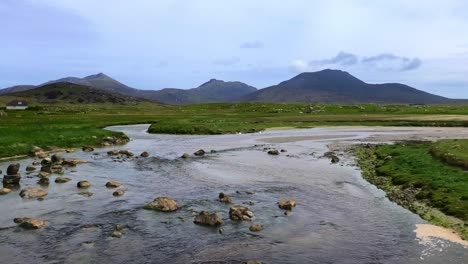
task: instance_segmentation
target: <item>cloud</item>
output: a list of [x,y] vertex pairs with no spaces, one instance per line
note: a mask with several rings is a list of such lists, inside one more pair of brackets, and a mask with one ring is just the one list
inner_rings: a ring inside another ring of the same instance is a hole
[[291,62],[289,66],[290,70],[294,72],[301,73],[307,71],[309,67],[308,63],[303,60],[299,59],[296,59]]
[[238,57],[232,57],[230,58],[224,58],[218,59],[212,62],[216,65],[227,66],[229,66],[234,65],[240,62],[240,58]]
[[359,61],[358,56],[355,55],[350,53],[343,52],[339,52],[336,56],[329,59],[320,60],[316,61],[311,61],[311,64],[327,65],[331,65],[348,66],[357,64]]
[[378,69],[392,71],[408,71],[416,69],[421,66],[422,62],[419,58],[410,58],[398,56],[389,53],[381,54],[374,56],[362,58],[361,63],[367,65],[374,67]]
[[241,44],[240,47],[242,49],[262,49],[264,47],[264,43],[260,41],[253,41],[251,42],[246,42]]

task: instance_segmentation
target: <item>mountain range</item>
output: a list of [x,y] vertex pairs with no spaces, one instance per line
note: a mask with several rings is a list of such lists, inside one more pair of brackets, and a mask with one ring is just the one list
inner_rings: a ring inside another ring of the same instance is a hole
[[68,77],[47,82],[38,86],[30,85],[20,85],[0,90],[0,95],[19,95],[45,87],[49,87],[53,84],[60,84],[64,87],[68,87],[72,84],[78,87],[89,87],[92,91],[99,90],[106,93],[123,95],[129,98],[140,98],[164,104],[183,104],[225,102],[266,102],[289,103],[295,102],[318,103],[403,103],[420,104],[451,103],[452,99],[428,93],[403,84],[396,83],[374,84],[369,84],[344,71],[328,69],[316,72],[306,72],[273,86],[261,89],[253,87],[241,82],[229,82],[213,79],[195,88],[187,89],[168,88],[160,90],[141,90],[130,87],[102,73],[79,78],[75,77]]

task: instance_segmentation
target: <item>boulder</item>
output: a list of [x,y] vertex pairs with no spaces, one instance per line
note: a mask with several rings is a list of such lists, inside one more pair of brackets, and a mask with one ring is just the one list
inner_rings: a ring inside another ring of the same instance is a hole
[[94,148],[90,146],[83,146],[82,149],[82,151],[86,152],[90,152],[94,151]]
[[20,164],[18,163],[14,164],[10,164],[7,169],[6,174],[7,175],[19,175]]
[[254,215],[253,214],[249,209],[249,208],[239,205],[235,205],[230,207],[229,215],[230,219],[237,221],[251,220],[252,219]]
[[279,155],[279,151],[277,150],[269,150],[267,153],[270,155]]
[[205,155],[206,152],[202,149],[199,150],[194,153],[195,156],[201,156]]
[[141,157],[145,157],[143,158],[149,157],[149,153],[145,151],[141,153],[140,156]]
[[55,154],[51,156],[51,161],[55,164],[62,164],[64,160],[59,154]]
[[67,177],[58,177],[55,179],[55,183],[65,183],[71,181],[71,179]]
[[115,197],[121,196],[125,194],[125,191],[123,189],[119,189],[113,192],[113,196],[117,196]]
[[181,157],[181,158],[186,159],[190,158],[191,157],[190,154],[186,153],[184,153]]
[[226,194],[222,192],[220,193],[219,194],[219,201],[225,203],[232,203],[232,198]]
[[45,158],[41,161],[41,165],[44,166],[52,166],[52,162],[53,163],[51,158],[45,157],[47,158]]
[[293,207],[297,206],[296,205],[296,201],[291,199],[283,199],[285,200],[280,200],[278,203],[278,207],[281,209],[291,211]]
[[4,175],[3,180],[3,184],[6,185],[18,185],[21,179],[21,177],[17,175]]
[[120,149],[119,154],[128,156],[129,157],[133,157],[134,155],[133,153],[127,150],[121,150]]
[[123,185],[119,182],[115,181],[110,181],[108,182],[107,182],[105,186],[108,188],[117,188]]
[[15,223],[19,224],[19,226],[25,229],[39,229],[45,226],[46,222],[43,220],[35,218],[15,218],[14,221]]
[[27,187],[20,191],[19,195],[23,198],[38,198],[46,196],[48,194],[47,190],[41,189],[43,188],[33,187]]
[[42,186],[48,186],[50,182],[49,178],[47,177],[42,177],[38,180],[38,184]]
[[11,192],[11,189],[7,188],[1,188],[0,191],[0,195],[5,195]]
[[203,211],[202,211],[195,217],[194,222],[194,223],[199,225],[214,226],[218,226],[224,223],[223,219],[219,217],[216,213],[211,213]]
[[88,188],[92,185],[91,184],[89,181],[83,180],[85,181],[80,181],[77,183],[77,187],[80,188]]
[[26,168],[26,171],[31,172],[31,171],[35,171],[36,169],[36,167],[32,165],[28,165]]
[[153,200],[153,202],[149,203],[143,207],[145,209],[160,211],[165,212],[170,212],[175,211],[179,209],[179,206],[176,201],[169,197],[158,197]]
[[258,232],[263,230],[263,226],[260,224],[254,224],[256,223],[252,224],[249,228],[250,231],[254,232]]
[[111,150],[107,152],[107,155],[110,156],[115,156],[119,155],[119,150]]

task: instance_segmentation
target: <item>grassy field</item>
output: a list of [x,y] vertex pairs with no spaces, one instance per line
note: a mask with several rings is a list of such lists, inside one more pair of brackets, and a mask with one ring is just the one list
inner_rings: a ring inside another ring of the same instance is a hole
[[[409,142],[392,145],[379,145],[358,147],[357,154],[365,178],[386,192],[388,197],[403,206],[419,214],[425,219],[439,225],[453,228],[468,239],[468,173],[464,170],[468,160],[464,147],[468,146],[468,140],[445,140],[438,142]],[[457,160],[457,167],[453,162],[447,163],[447,155]],[[437,148],[437,155],[431,154]]]
[[[0,157],[8,157],[27,153],[33,145],[49,149],[56,147],[80,147],[84,145],[98,145],[105,136],[117,134],[109,131],[101,130],[105,126],[123,124],[152,123],[150,133],[191,134],[202,134],[243,133],[254,132],[274,127],[293,127],[300,128],[330,125],[350,125],[419,126],[468,126],[468,106],[463,105],[437,106],[377,105],[370,104],[362,105],[275,104],[266,103],[208,104],[181,106],[160,105],[147,102],[124,104],[41,104],[30,100],[32,107],[25,111],[3,111],[7,114],[0,115]],[[0,106],[13,98],[0,95]]]

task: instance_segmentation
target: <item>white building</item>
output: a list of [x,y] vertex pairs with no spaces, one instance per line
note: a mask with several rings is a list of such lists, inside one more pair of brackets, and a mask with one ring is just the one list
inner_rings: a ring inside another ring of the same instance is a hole
[[9,102],[6,107],[6,109],[11,110],[24,110],[28,108],[28,103],[26,101],[20,100],[16,100]]

